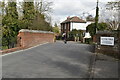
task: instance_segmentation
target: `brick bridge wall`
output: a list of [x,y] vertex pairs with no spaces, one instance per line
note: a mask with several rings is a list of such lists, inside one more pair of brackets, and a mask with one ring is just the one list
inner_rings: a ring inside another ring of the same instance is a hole
[[18,45],[17,43],[18,47],[29,47],[44,43],[48,42],[53,43],[54,42],[55,36],[53,32],[41,31],[35,30],[31,30],[23,29],[19,31],[18,38]]
[[33,30],[32,30],[23,29],[19,31],[17,43],[17,47],[9,49],[8,49],[1,51],[0,49],[0,54],[4,54],[12,52],[19,50],[20,50],[34,46],[39,44],[46,43],[46,42],[53,43],[55,38],[55,34],[52,32],[43,31]]

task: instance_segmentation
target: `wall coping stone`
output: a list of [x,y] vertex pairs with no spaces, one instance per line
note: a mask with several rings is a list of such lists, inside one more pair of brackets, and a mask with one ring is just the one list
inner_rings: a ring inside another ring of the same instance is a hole
[[113,32],[107,31],[99,31],[95,34],[113,34]]
[[18,32],[26,32],[39,33],[49,33],[54,34],[54,32],[47,31],[35,30],[22,29]]

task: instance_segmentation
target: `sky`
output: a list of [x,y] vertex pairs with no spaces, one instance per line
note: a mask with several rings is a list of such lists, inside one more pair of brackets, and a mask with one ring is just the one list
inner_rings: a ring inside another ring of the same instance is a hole
[[[94,8],[96,8],[96,4],[97,0],[45,0],[48,1],[53,2],[53,5],[51,6],[53,9],[52,13],[50,13],[52,20],[52,25],[54,25],[54,23],[57,23],[58,25],[63,21],[69,16],[71,17],[76,16],[83,18],[89,14],[95,16],[96,9]],[[100,15],[102,10],[103,10],[104,6],[107,2],[113,1],[117,1],[115,0],[99,0],[99,4],[100,12],[99,11]],[[20,1],[22,0],[18,0]],[[84,13],[86,14],[83,14]]]
[[[88,15],[89,14],[95,16],[96,9],[94,8],[96,8],[96,4],[97,0],[52,0],[54,4],[53,7],[53,11],[52,15],[53,23],[55,23],[55,22],[59,24],[60,23],[65,20],[68,16],[73,17],[74,16],[83,17]],[[100,12],[104,7],[104,6],[107,2],[114,1],[116,0],[99,0],[99,4]],[[85,13],[84,15],[82,14]]]

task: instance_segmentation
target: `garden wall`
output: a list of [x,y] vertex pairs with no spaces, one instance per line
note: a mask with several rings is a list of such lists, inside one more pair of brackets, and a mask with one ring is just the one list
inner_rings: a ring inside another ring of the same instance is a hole
[[[109,32],[107,31],[99,31],[99,33],[98,31],[96,35],[95,35],[93,39],[94,39],[94,41],[96,44],[95,52],[98,53],[102,53],[108,55],[113,56],[117,58],[119,58],[120,56],[120,47],[119,43],[120,45],[120,40],[118,32],[114,31]],[[114,38],[114,43],[113,41],[114,45],[110,45],[111,43],[110,44],[106,42],[111,42],[109,40],[107,41],[106,39],[105,45],[103,42],[102,44],[101,37],[105,37],[105,39],[108,38],[112,38],[110,37]]]

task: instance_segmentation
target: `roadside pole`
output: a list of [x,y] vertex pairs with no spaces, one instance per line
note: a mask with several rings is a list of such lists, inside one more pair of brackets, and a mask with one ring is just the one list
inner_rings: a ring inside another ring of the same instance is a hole
[[99,0],[97,0],[96,12],[95,21],[95,30],[94,28],[95,32],[94,34],[96,34],[98,26],[99,16],[99,7],[98,6]]
[[[92,61],[91,64],[91,68],[90,73],[89,80],[94,80],[94,76],[95,72],[94,74],[95,70],[96,60],[98,53],[95,52],[95,53],[92,58],[94,58],[90,61]],[[96,35],[98,26],[99,16],[99,7],[98,6],[99,0],[97,0],[96,10],[95,23],[94,35]],[[96,46],[96,45],[95,44],[95,46]]]

